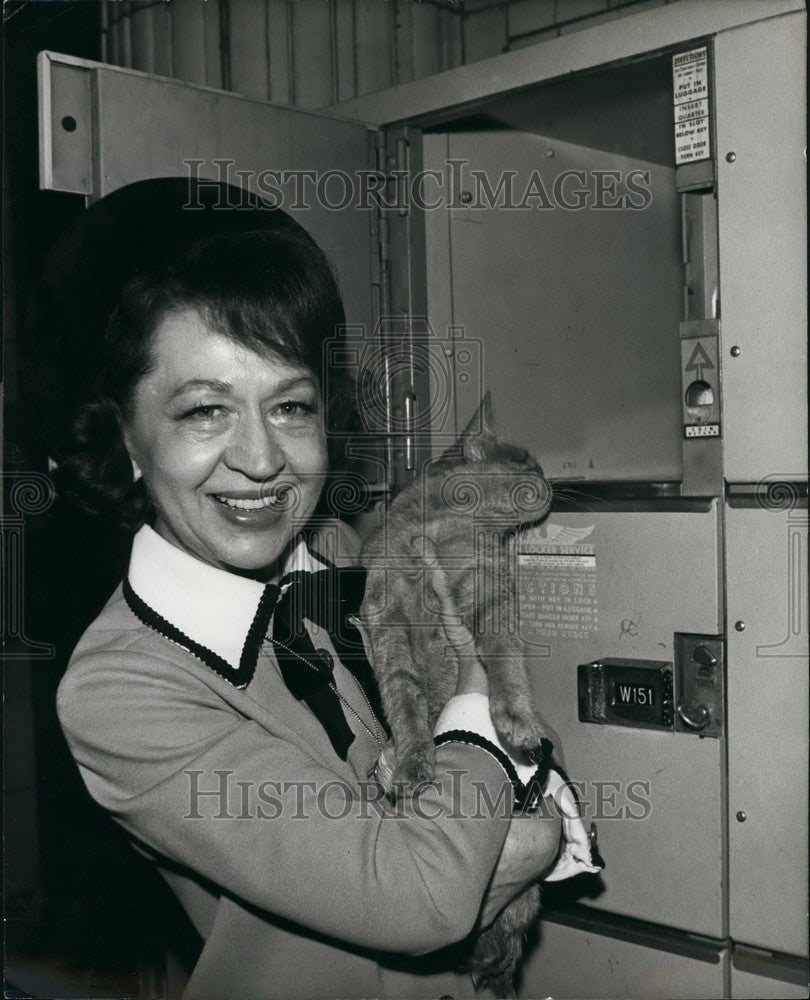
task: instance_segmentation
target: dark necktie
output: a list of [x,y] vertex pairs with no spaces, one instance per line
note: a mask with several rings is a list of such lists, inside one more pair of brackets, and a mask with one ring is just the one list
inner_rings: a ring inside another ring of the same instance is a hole
[[306,703],[325,730],[337,755],[344,760],[354,739],[335,688],[331,658],[327,652],[316,649],[304,625],[305,619],[326,630],[341,662],[353,675],[364,692],[375,715],[385,729],[384,715],[372,669],[367,659],[359,630],[349,619],[359,612],[365,588],[366,570],[356,567],[332,567],[314,573],[298,571],[286,575],[280,582],[279,588],[285,587],[275,606],[269,639],[273,645],[281,673],[286,685],[295,698]]

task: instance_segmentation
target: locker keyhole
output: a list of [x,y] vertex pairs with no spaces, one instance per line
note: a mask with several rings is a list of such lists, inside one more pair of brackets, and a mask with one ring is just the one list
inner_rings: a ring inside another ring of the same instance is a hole
[[691,383],[686,390],[685,399],[687,406],[693,407],[698,406],[711,406],[714,402],[714,395],[712,386],[703,380],[698,379]]

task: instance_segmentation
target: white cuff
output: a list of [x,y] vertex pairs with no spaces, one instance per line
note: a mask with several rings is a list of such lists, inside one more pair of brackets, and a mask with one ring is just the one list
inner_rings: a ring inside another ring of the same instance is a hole
[[439,736],[451,730],[465,730],[473,732],[491,742],[503,752],[513,763],[519,779],[525,784],[531,779],[537,769],[537,765],[526,761],[519,761],[503,747],[492,722],[489,709],[489,697],[478,692],[470,692],[451,697],[444,707],[436,723],[433,736]]
[[573,876],[585,873],[595,874],[601,871],[592,861],[590,840],[581,817],[577,803],[573,793],[560,774],[552,767],[549,773],[544,795],[552,797],[554,802],[562,817],[563,848],[552,870],[543,880],[551,882],[563,880]]

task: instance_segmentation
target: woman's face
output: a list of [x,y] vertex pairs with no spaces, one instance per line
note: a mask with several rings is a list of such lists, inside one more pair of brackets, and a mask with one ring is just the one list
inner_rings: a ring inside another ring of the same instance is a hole
[[190,309],[168,313],[153,333],[153,371],[142,378],[135,389],[131,417],[124,430],[126,445],[143,478],[156,510],[156,530],[175,546],[218,568],[276,572],[275,564],[298,529],[309,519],[317,502],[327,469],[326,439],[319,387],[311,371],[279,359],[262,357],[212,329],[196,310]]

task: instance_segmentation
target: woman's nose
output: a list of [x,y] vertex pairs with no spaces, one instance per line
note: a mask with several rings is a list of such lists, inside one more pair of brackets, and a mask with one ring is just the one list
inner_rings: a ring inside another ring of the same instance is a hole
[[225,464],[230,468],[258,482],[272,478],[284,469],[286,462],[285,453],[275,438],[273,428],[269,427],[263,418],[243,416],[236,427],[224,455]]

